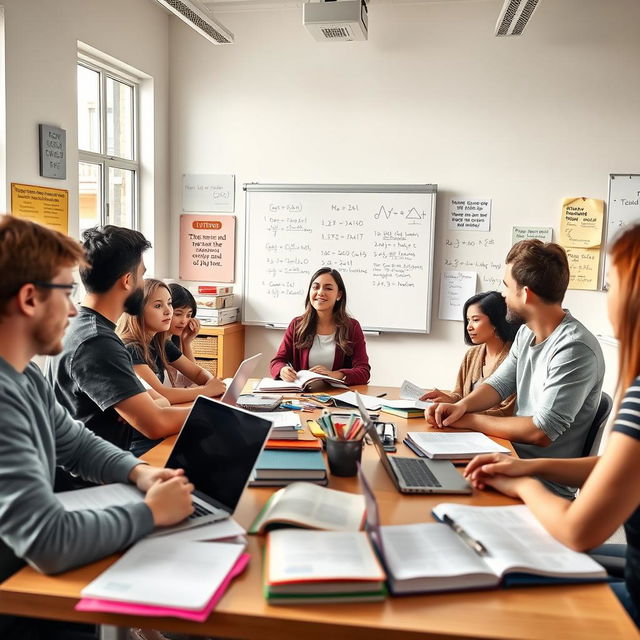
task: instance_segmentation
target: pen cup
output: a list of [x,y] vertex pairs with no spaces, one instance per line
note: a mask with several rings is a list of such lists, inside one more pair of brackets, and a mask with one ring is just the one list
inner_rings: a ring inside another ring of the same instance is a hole
[[357,473],[357,464],[361,459],[363,444],[362,439],[354,440],[345,440],[330,438],[326,438],[326,449],[330,472],[336,476],[346,477],[355,476]]

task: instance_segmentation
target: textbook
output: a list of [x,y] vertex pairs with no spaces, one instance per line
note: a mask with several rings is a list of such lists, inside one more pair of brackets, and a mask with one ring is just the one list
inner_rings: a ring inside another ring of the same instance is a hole
[[322,531],[281,529],[267,534],[264,577],[264,593],[269,604],[295,604],[378,601],[385,598],[386,592],[384,584],[385,574],[365,532],[353,531]]
[[279,393],[296,392],[302,392],[307,390],[315,383],[321,381],[333,387],[347,389],[348,387],[343,381],[321,374],[312,372],[308,370],[299,370],[295,381],[290,382],[282,380],[275,380],[271,378],[264,378],[259,381],[254,390],[257,392],[275,392]]
[[573,551],[548,534],[525,505],[494,507],[477,507],[443,502],[433,509],[433,516],[441,522],[383,526],[373,534],[387,570],[390,589],[394,594],[402,594],[487,588],[505,586],[601,581],[607,578],[606,571],[586,554]]
[[491,453],[499,453],[512,454],[511,450],[498,444],[484,434],[475,432],[407,432],[406,439],[428,458],[437,459],[468,459],[480,454]]
[[321,451],[317,450],[263,450],[256,463],[250,482],[250,486],[282,486],[296,480],[305,480],[318,482],[323,484],[327,484],[327,476],[324,458]]
[[249,534],[262,534],[267,530],[276,526],[290,526],[339,531],[357,531],[362,528],[365,518],[365,501],[362,495],[334,490],[303,482],[295,482],[285,488],[275,492],[269,499],[250,527]]

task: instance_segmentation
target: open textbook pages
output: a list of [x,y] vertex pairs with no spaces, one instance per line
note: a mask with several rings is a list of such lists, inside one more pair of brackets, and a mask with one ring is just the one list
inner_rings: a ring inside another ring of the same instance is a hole
[[[498,586],[502,581],[505,585],[546,583],[569,581],[587,582],[606,579],[606,571],[586,554],[575,552],[551,537],[538,522],[525,505],[498,507],[475,507],[443,502],[433,510],[433,515],[440,520],[449,520],[451,524],[429,523],[380,527],[380,537],[392,592],[405,593],[472,589]],[[468,543],[478,540],[487,552],[478,552]],[[452,527],[458,527],[458,534]]]
[[279,393],[288,392],[301,392],[306,390],[316,382],[321,381],[333,387],[342,388],[349,388],[344,382],[335,378],[306,370],[301,370],[297,372],[297,376],[295,380],[291,382],[269,378],[262,378],[255,387],[254,391],[259,392],[275,392]]
[[424,393],[426,393],[426,389],[424,389],[407,380],[404,380],[401,386],[399,395],[401,399],[410,400],[419,400]]
[[272,526],[281,526],[285,525],[339,531],[356,531],[362,528],[365,517],[365,501],[362,495],[339,491],[304,482],[295,482],[274,493],[251,526],[250,533],[262,533]]
[[501,453],[510,454],[511,450],[498,444],[490,438],[481,433],[471,432],[457,432],[453,433],[443,432],[408,432],[406,438],[428,457],[434,459],[467,459],[479,454],[490,453]]

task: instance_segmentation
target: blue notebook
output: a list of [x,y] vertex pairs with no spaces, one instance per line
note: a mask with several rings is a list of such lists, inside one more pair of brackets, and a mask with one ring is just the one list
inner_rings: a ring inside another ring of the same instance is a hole
[[320,480],[326,478],[326,472],[324,458],[320,451],[272,450],[263,450],[256,463],[254,471],[254,480],[267,480],[272,479],[285,480]]

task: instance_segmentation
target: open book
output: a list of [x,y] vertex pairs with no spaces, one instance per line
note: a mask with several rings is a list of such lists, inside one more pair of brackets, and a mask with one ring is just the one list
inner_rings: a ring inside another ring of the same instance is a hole
[[545,584],[559,582],[582,582],[606,580],[606,571],[586,554],[576,552],[563,545],[548,534],[525,505],[497,507],[477,507],[443,502],[433,510],[433,515],[444,523],[425,523],[379,527],[379,543],[387,569],[391,591],[398,594],[469,589],[526,584]]
[[365,503],[362,495],[343,492],[303,482],[295,482],[273,494],[250,527],[249,533],[262,533],[270,527],[285,525],[339,531],[357,531],[363,527],[365,516]]
[[290,382],[268,378],[262,378],[253,390],[257,392],[274,392],[281,393],[306,391],[313,383],[321,381],[328,385],[338,388],[349,388],[343,381],[321,374],[312,372],[308,370],[301,370],[297,372],[297,376],[295,380]]

